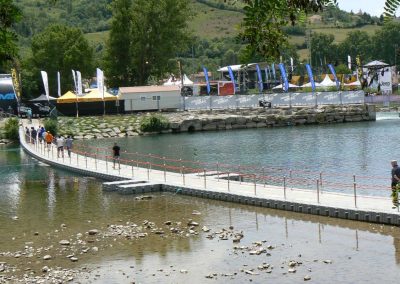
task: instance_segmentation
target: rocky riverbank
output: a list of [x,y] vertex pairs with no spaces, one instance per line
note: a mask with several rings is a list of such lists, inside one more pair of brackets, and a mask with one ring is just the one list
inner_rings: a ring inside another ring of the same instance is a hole
[[[64,135],[70,135],[77,139],[85,139],[133,136],[145,134],[162,133],[172,133],[200,131],[242,129],[247,128],[261,128],[294,126],[337,123],[371,121],[376,120],[375,107],[370,105],[358,105],[356,106],[326,106],[315,108],[308,107],[287,109],[283,108],[266,109],[260,108],[232,110],[210,110],[156,114],[152,113],[143,113],[119,116],[95,117],[69,118],[59,118],[59,134]],[[144,119],[150,116],[155,116],[165,121],[161,130],[147,132],[141,131],[141,125]]]

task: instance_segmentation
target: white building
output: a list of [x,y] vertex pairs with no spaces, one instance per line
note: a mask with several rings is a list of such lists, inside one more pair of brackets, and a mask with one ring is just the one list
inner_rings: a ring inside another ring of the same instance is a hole
[[126,112],[136,111],[159,110],[171,109],[172,110],[181,108],[181,91],[179,86],[141,86],[137,87],[120,87],[118,93],[119,97],[124,103],[124,108]]

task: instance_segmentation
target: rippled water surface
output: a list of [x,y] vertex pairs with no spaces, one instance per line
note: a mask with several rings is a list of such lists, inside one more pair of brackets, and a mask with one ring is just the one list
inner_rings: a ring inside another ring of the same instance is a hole
[[[303,282],[304,275],[310,275],[312,283],[353,283],[370,282],[397,283],[400,270],[400,228],[305,215],[171,194],[154,194],[151,200],[135,200],[135,196],[122,196],[115,193],[104,194],[101,189],[101,181],[54,169],[29,158],[16,146],[1,146],[0,151],[0,260],[16,267],[15,276],[30,273],[42,275],[41,269],[44,265],[74,269],[87,268],[74,281],[84,283],[220,283],[228,281],[234,283],[252,282],[293,283]],[[397,135],[397,123],[381,121],[376,123],[350,124],[335,126],[274,129],[154,136],[117,140],[121,145],[132,151],[159,153],[205,161],[212,159],[231,163],[290,166],[306,164],[311,169],[327,168],[339,172],[352,172],[368,175],[387,175],[388,165],[395,143],[389,145]],[[142,224],[146,219],[167,233],[163,236],[147,231],[149,235],[145,238],[129,239],[117,236],[109,238],[103,237],[111,225]],[[66,257],[72,248],[60,249],[59,241],[63,239],[74,241],[79,233],[85,234],[89,229],[98,229],[100,234],[86,245],[99,247],[98,253],[76,253],[80,261],[72,262]],[[232,238],[223,241],[217,236],[208,240],[207,235],[225,229],[229,231],[231,225],[234,232],[243,232],[244,237],[240,243],[233,243]],[[3,253],[23,251],[26,245],[36,248],[47,247],[48,251],[37,253],[32,257],[11,257]],[[254,242],[261,242],[263,247],[272,246],[268,254],[252,255],[245,249],[235,249],[234,246],[255,247]],[[181,222],[182,235],[170,233],[165,221]],[[198,235],[190,234],[186,225],[189,219],[199,222]],[[299,262],[295,273],[288,273],[290,259]],[[256,268],[264,263],[273,266],[272,273]],[[107,148],[114,141],[94,141]],[[51,254],[54,258],[47,262],[42,259],[44,254]],[[203,225],[212,230],[208,234],[201,231]],[[214,273],[212,280],[205,277]],[[202,214],[191,215],[194,210]]]

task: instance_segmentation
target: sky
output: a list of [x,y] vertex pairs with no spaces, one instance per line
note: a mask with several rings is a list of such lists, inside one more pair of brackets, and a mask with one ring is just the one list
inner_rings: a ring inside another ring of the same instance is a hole
[[373,16],[379,16],[383,13],[384,9],[383,9],[386,1],[384,0],[338,0],[339,8],[346,11],[350,12],[352,9],[356,14],[360,9],[364,12],[368,12],[367,13]]

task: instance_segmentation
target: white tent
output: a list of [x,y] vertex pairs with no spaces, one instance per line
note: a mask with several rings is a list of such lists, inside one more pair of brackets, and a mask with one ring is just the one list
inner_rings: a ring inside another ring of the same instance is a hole
[[360,81],[357,80],[354,82],[346,84],[345,82],[344,86],[361,86],[361,85]]
[[[173,81],[173,77],[172,76],[168,79],[169,80],[162,85],[167,86],[175,86],[182,85],[180,80]],[[183,85],[186,86],[191,86],[195,83],[188,78],[186,74],[184,74],[183,77]]]
[[[272,88],[273,89],[283,89],[283,85],[281,84],[279,85]],[[289,83],[289,88],[299,88],[299,86],[292,84]]]
[[375,68],[379,68],[377,69],[382,68],[390,65],[381,61],[376,60],[371,62],[370,62],[362,67],[372,68],[370,67]]
[[[308,87],[312,87],[311,82],[304,84],[301,86],[299,86],[303,88]],[[315,83],[315,87],[319,87],[322,85],[320,83],[316,82]]]
[[332,81],[328,75],[326,74],[325,78],[324,79],[320,84],[321,87],[331,87],[336,86],[336,83]]

